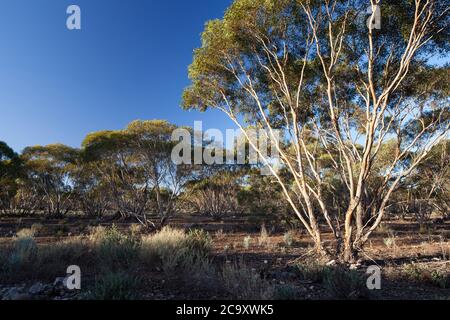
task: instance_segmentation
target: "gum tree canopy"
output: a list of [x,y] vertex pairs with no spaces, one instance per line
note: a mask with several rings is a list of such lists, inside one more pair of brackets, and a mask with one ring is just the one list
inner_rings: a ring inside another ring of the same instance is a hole
[[[319,254],[349,262],[354,260],[385,215],[392,194],[417,167],[434,145],[449,135],[448,65],[437,64],[438,58],[448,53],[449,8],[446,0],[360,1],[320,0],[236,0],[227,11],[223,19],[208,21],[202,36],[202,47],[196,50],[189,72],[192,83],[183,93],[183,107],[205,111],[209,108],[219,108],[242,129],[250,125],[265,128],[268,135],[275,129],[282,129],[284,140],[276,145],[287,175],[272,171],[293,211],[300,220],[315,243]],[[381,29],[368,29],[366,21],[374,23],[378,4],[381,12]],[[381,171],[376,161],[387,149],[392,150]],[[334,240],[330,244],[323,241],[323,232],[332,232]],[[337,207],[331,199],[339,199]],[[365,15],[369,7],[373,14]],[[374,187],[368,182],[377,180]]]
[[132,216],[146,227],[156,227],[149,217],[149,211],[156,213],[160,219],[160,224],[163,225],[175,210],[175,200],[192,171],[185,166],[176,166],[171,159],[171,152],[175,144],[171,139],[172,132],[178,127],[163,120],[137,120],[130,123],[125,130],[95,132],[88,135],[82,143],[82,153],[86,164],[93,168],[94,175],[103,184],[108,186],[114,206],[122,216]]
[[0,212],[4,209],[10,208],[10,204],[11,200],[17,192],[17,188],[16,179],[19,177],[21,168],[21,162],[18,154],[13,151],[4,141],[0,141]]

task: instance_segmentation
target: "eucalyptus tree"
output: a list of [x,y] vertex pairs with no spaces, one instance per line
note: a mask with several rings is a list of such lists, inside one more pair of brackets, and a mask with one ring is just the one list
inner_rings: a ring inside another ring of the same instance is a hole
[[189,209],[196,213],[210,216],[215,219],[219,219],[228,214],[236,214],[240,212],[239,199],[239,195],[242,187],[243,179],[243,172],[228,170],[228,167],[220,166],[211,174],[202,174],[188,182],[183,190],[183,201]]
[[419,165],[415,173],[407,179],[402,187],[404,190],[404,199],[399,199],[400,203],[404,203],[408,212],[415,216],[422,226],[430,222],[430,217],[433,212],[439,213],[445,218],[449,216],[450,208],[450,141],[446,140],[433,147],[425,161]]
[[89,166],[95,168],[97,178],[100,179],[98,183],[105,184],[106,186],[114,208],[122,217],[133,216],[139,219],[145,224],[146,218],[146,211],[148,203],[148,189],[140,167],[136,165],[134,152],[130,145],[130,138],[124,131],[100,131],[89,134],[84,140],[82,144],[82,149],[83,157]]
[[173,149],[176,143],[172,139],[172,134],[178,127],[164,120],[137,120],[130,123],[124,131],[130,136],[131,147],[134,149],[134,155],[136,160],[143,171],[147,187],[150,191],[153,200],[154,208],[160,219],[160,224],[163,225],[166,221],[177,209],[176,200],[181,191],[194,172],[193,167],[189,164],[175,164],[171,157]]
[[19,178],[22,168],[20,159],[17,153],[16,153],[4,142],[0,140],[0,211],[7,212],[11,212],[13,204],[13,200],[17,192],[18,187],[17,180]]
[[442,214],[444,218],[450,218],[450,140],[447,139],[432,149],[427,159],[419,166],[417,175],[416,176],[419,180],[418,184],[424,192],[422,198],[429,202],[433,209]]
[[[222,19],[208,22],[202,35],[202,46],[196,50],[189,73],[192,83],[183,93],[183,106],[204,111],[210,108],[220,109],[245,133],[248,125],[266,129],[267,137],[274,137],[274,129],[280,129],[285,134],[283,140],[275,143],[281,162],[290,175],[288,180],[279,174],[260,150],[247,136],[248,141],[271,169],[273,175],[281,187],[284,197],[313,240],[319,255],[337,257],[346,262],[354,260],[387,213],[386,208],[393,193],[427,156],[431,149],[449,134],[448,66],[434,63],[432,57],[448,53],[449,11],[448,2],[443,0],[404,0],[395,2],[374,0],[235,0]],[[381,148],[386,141],[392,139],[397,142],[382,178],[369,201],[364,201],[368,180],[374,170]],[[339,192],[326,189],[331,170],[341,186]],[[334,239],[332,248],[324,246],[323,232],[332,232]],[[340,200],[344,211],[339,213],[329,200],[330,193]],[[380,10],[382,16],[381,29],[372,28]],[[321,161],[323,152],[327,154],[327,161]],[[362,16],[368,9],[371,13],[366,17]]]
[[106,183],[106,179],[100,175],[96,165],[90,161],[86,161],[85,155],[81,153],[72,171],[73,191],[75,199],[76,209],[88,215],[95,216],[103,216],[107,211],[111,209],[111,194],[109,185]]
[[258,169],[253,168],[248,170],[243,179],[242,187],[238,194],[238,203],[244,212],[254,214],[287,214],[290,210],[290,206],[286,204],[281,188],[274,177],[270,175],[261,175]]
[[115,131],[102,131],[89,134],[82,143],[84,156],[88,163],[96,169],[99,179],[103,180],[102,184],[109,187],[110,193],[116,209],[124,216],[132,216],[145,226],[156,227],[151,218],[151,213],[156,213],[162,226],[169,216],[176,211],[175,200],[191,172],[183,165],[175,165],[171,159],[171,152],[174,144],[171,140],[172,131],[177,128],[168,122],[159,120],[150,120],[148,121],[135,121],[129,124],[126,129]]
[[62,144],[53,144],[45,146],[33,146],[25,148],[21,156],[24,162],[25,178],[24,183],[29,192],[35,192],[40,198],[40,203],[41,209],[52,215],[63,215],[70,211],[73,207],[72,181],[71,176],[73,167],[76,163],[78,155],[78,150]]

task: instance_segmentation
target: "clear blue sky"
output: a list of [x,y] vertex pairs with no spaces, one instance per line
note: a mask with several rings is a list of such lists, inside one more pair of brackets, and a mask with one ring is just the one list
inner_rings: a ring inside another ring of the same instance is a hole
[[[219,112],[209,111],[205,113],[183,111],[179,106],[183,89],[188,85],[187,68],[191,62],[193,49],[200,45],[200,34],[207,20],[222,17],[225,9],[231,4],[230,0],[31,0],[3,0],[0,7],[0,138],[19,152],[27,145],[62,143],[77,147],[87,133],[98,130],[123,128],[128,122],[137,119],[166,119],[176,124],[193,126],[194,120],[203,120],[205,129],[233,127],[231,121]],[[66,8],[71,4],[80,5],[82,12],[82,31],[69,31],[66,27]]]

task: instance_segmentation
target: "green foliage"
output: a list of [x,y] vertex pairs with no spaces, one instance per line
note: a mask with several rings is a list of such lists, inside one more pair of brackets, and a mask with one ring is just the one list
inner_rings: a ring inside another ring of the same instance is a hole
[[205,166],[199,170],[201,175],[199,178],[188,182],[183,193],[182,201],[194,212],[199,214],[208,215],[216,219],[219,219],[228,214],[236,214],[239,210],[238,199],[238,195],[241,189],[242,179],[244,173],[238,170],[234,171],[235,168],[230,168],[226,166]]
[[296,266],[297,268],[297,272],[302,280],[305,281],[309,281],[313,283],[318,283],[322,282],[324,278],[324,274],[326,267],[320,264],[312,262],[308,262],[310,263],[298,264]]
[[90,300],[134,300],[139,298],[139,290],[141,286],[141,280],[138,278],[127,273],[121,272],[109,272],[98,278],[93,288],[86,294],[82,298]]
[[82,169],[78,187],[82,193],[87,190],[89,196],[86,200],[90,203],[96,198],[98,204],[100,196],[107,193],[110,199],[101,199],[101,203],[110,207],[124,216],[133,216],[142,224],[147,227],[153,226],[148,217],[148,212],[156,212],[163,223],[176,210],[175,201],[177,195],[193,171],[188,169],[183,165],[176,165],[172,162],[171,153],[175,143],[171,140],[172,132],[178,127],[162,120],[137,120],[130,123],[124,130],[95,132],[88,135],[82,143],[82,156],[84,167],[90,171],[90,175],[83,174]]
[[17,177],[20,169],[21,163],[19,156],[4,142],[0,140],[0,181],[3,179],[8,177],[11,178]]
[[101,263],[103,266],[109,269],[124,268],[132,266],[136,261],[139,254],[140,241],[137,239],[119,231],[116,226],[113,226],[105,229],[97,228],[92,236],[96,244],[97,253]]
[[273,299],[277,300],[298,300],[300,296],[298,288],[292,285],[278,285],[280,286],[276,286]]
[[324,271],[324,276],[323,283],[326,290],[328,294],[331,298],[342,299],[352,299],[369,298],[369,292],[366,285],[366,280],[364,276],[355,270],[350,270],[343,267],[336,267],[334,268],[326,268]]
[[165,227],[159,232],[143,238],[141,253],[141,259],[148,265],[159,267],[168,275],[172,276],[177,274],[177,270],[189,273],[193,276],[196,274],[200,274],[200,270],[205,270],[210,269],[208,258],[212,247],[212,240],[208,233],[202,230],[193,230],[186,234],[183,230],[173,229],[169,227]]
[[17,180],[23,173],[23,165],[21,160],[19,156],[4,142],[0,140],[0,212],[7,209],[11,207],[11,203],[18,191],[19,186]]
[[141,251],[141,258],[146,264],[151,265],[157,265],[161,263],[161,261],[168,260],[179,252],[183,252],[183,250],[186,240],[186,234],[181,230],[177,229],[173,229],[169,227],[164,227],[162,230],[154,234],[143,237]]
[[421,267],[416,264],[412,263],[414,264],[409,264],[405,266],[404,271],[407,277],[412,280],[418,281],[423,280],[423,271]]
[[10,266],[12,270],[19,270],[23,268],[26,268],[33,265],[36,260],[38,252],[38,248],[35,241],[32,237],[28,236],[21,236],[14,240],[13,249],[9,259]]
[[196,229],[188,232],[187,236],[186,241],[187,250],[193,254],[196,255],[205,257],[209,255],[212,249],[212,241],[211,237],[208,232],[207,232],[202,229]]
[[[351,220],[353,225],[346,227],[346,234],[362,226],[358,247],[366,242],[379,220],[370,219],[369,215],[383,214],[393,190],[414,168],[407,170],[435,142],[448,135],[448,74],[449,66],[436,63],[433,56],[449,51],[448,4],[443,0],[429,2],[409,1],[381,1],[381,12],[390,19],[382,19],[383,28],[368,32],[362,15],[367,9],[368,1],[358,0],[349,5],[346,1],[235,0],[222,18],[209,21],[204,28],[201,47],[195,50],[192,64],[189,68],[190,85],[183,93],[183,108],[204,111],[211,108],[222,111],[244,128],[280,129],[283,134],[279,148],[282,169],[276,180],[283,185],[284,205],[288,202],[298,215],[312,216],[317,210],[322,212],[316,216],[329,216],[330,229],[336,230],[344,221],[345,212],[353,212],[353,200],[357,199],[358,210],[367,214]],[[257,204],[265,190],[251,186],[242,191],[244,199],[249,198]],[[309,229],[319,230],[314,220],[302,219]]]
[[403,271],[407,278],[408,279],[417,282],[423,282],[430,283],[440,288],[445,289],[449,287],[450,283],[450,274],[444,270],[431,270],[433,271],[428,270],[424,267],[414,263],[406,265]]
[[450,287],[450,274],[448,273],[436,270],[433,270],[431,273],[431,282],[435,285],[443,289],[446,289]]
[[35,241],[28,231],[20,234],[13,240],[12,245],[0,249],[0,255],[2,256],[0,259],[0,281],[8,282],[32,278],[34,275],[33,273],[35,268],[38,267],[39,253],[38,247]]
[[285,244],[287,247],[291,247],[293,245],[294,241],[294,232],[292,231],[286,231],[283,236],[283,240]]
[[222,279],[225,288],[230,295],[232,299],[255,300],[265,300],[272,299],[274,295],[274,287],[267,281],[261,278],[259,274],[255,270],[248,267],[248,266],[241,262],[236,264],[226,264],[223,268],[222,275]]
[[37,193],[41,199],[41,208],[45,210],[48,214],[61,215],[65,214],[71,209],[70,194],[72,190],[72,185],[70,181],[72,171],[78,162],[79,150],[60,144],[53,144],[45,146],[34,146],[25,148],[21,156],[24,162],[24,169],[27,176],[23,179],[25,189],[31,192]]

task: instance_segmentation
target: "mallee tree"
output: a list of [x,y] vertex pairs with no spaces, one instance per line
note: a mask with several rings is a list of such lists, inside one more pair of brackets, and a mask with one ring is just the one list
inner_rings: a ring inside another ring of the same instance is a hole
[[[449,130],[448,66],[435,63],[440,54],[448,53],[449,11],[448,1],[438,0],[405,0],[401,1],[357,0],[236,0],[222,19],[208,22],[202,36],[202,46],[196,50],[189,73],[192,83],[183,93],[183,106],[204,111],[210,108],[220,109],[241,128],[243,133],[248,126],[264,128],[270,138],[278,128],[285,133],[284,139],[276,144],[283,167],[290,174],[282,176],[272,167],[272,173],[281,187],[284,197],[313,240],[320,255],[329,258],[337,258],[344,262],[351,262],[357,257],[386,214],[386,209],[393,194],[416,169],[435,145],[448,136]],[[382,17],[381,30],[367,28],[365,19],[360,19],[361,13],[373,9],[368,21],[373,23],[379,5]],[[377,163],[388,146],[391,150],[389,157],[383,157],[384,165],[381,175]],[[323,232],[332,232],[334,241],[330,245],[323,240]],[[334,180],[339,189],[330,188],[329,180]],[[368,184],[376,175],[376,188]],[[344,210],[336,210],[335,199]]]

